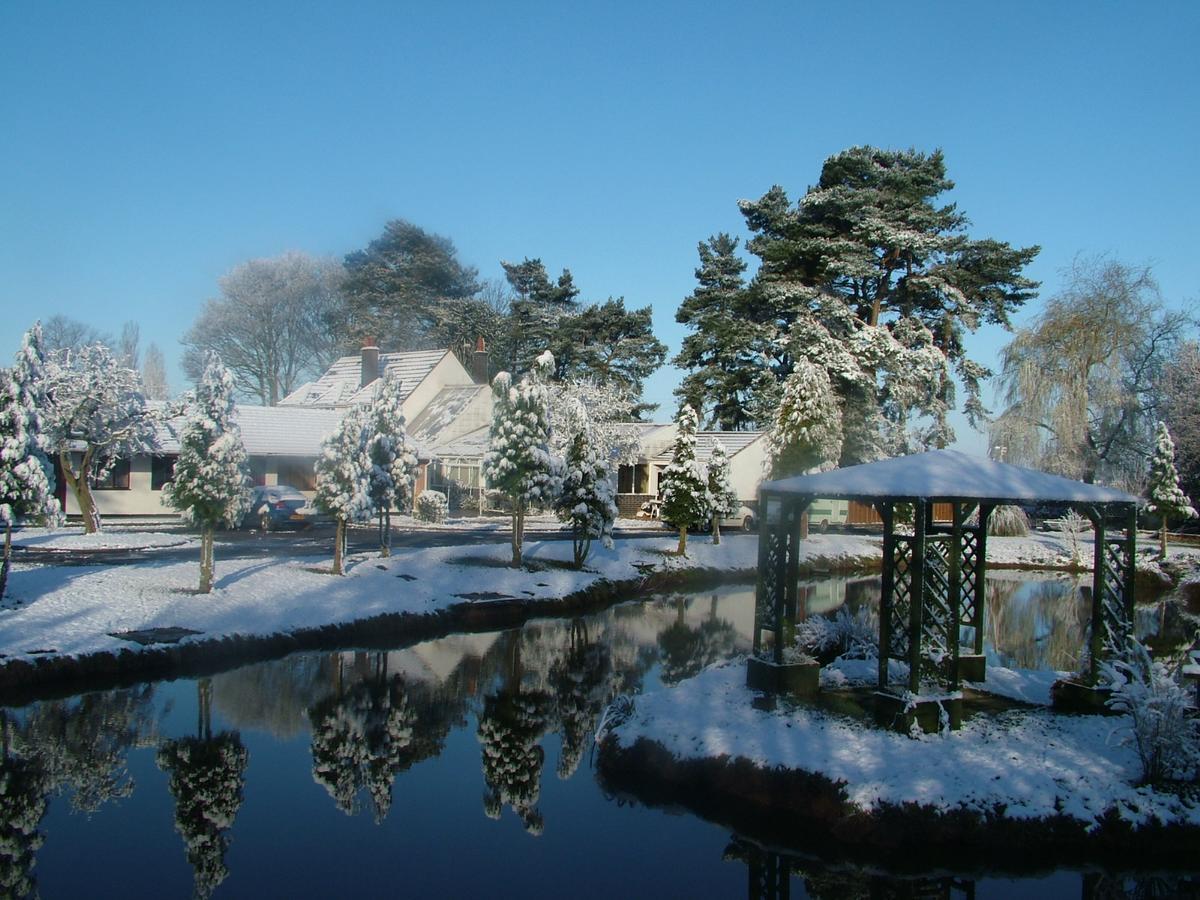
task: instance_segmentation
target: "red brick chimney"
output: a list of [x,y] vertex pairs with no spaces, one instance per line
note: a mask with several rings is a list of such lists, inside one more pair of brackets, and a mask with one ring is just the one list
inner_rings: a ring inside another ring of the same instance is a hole
[[472,378],[476,383],[489,384],[489,356],[484,338],[479,336],[476,342],[475,350],[472,356]]
[[364,339],[361,351],[361,373],[360,388],[370,384],[379,377],[379,350],[375,338],[369,337]]

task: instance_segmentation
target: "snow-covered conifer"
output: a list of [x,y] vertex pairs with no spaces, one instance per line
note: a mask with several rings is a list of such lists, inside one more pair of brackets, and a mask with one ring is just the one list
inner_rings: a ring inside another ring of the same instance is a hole
[[0,598],[4,593],[10,566],[12,529],[17,520],[29,518],[57,521],[60,514],[57,500],[53,497],[54,481],[53,469],[46,455],[47,441],[42,429],[39,393],[44,384],[44,359],[41,348],[40,326],[36,324],[26,333],[12,370],[0,370],[0,523],[5,529],[3,560],[0,564]]
[[508,372],[498,373],[493,382],[494,405],[488,452],[483,459],[483,471],[488,487],[506,495],[512,507],[512,563],[516,568],[521,565],[525,515],[532,506],[550,506],[558,494],[561,484],[561,462],[552,452],[550,442],[552,432],[549,418],[546,380],[554,365],[553,355],[547,351],[537,358],[532,372],[515,387]]
[[573,379],[548,383],[551,432],[551,449],[556,456],[565,458],[574,434],[571,422],[577,402],[582,404],[587,414],[592,446],[599,458],[614,469],[619,465],[635,463],[640,447],[637,425],[629,422],[629,410],[634,404],[627,389],[618,384],[599,382],[593,379]]
[[50,449],[56,455],[65,479],[75,498],[87,533],[100,531],[100,515],[91,492],[91,483],[106,476],[118,460],[157,450],[156,415],[147,407],[141,388],[140,374],[117,361],[109,349],[100,343],[80,348],[58,351],[51,355],[46,365],[45,410],[45,427]]
[[390,512],[393,507],[402,512],[409,509],[413,501],[413,489],[418,464],[416,448],[407,435],[405,419],[401,407],[402,399],[401,382],[390,373],[385,373],[379,384],[370,412],[370,435],[368,449],[370,463],[369,494],[378,514],[381,551],[383,556],[390,556]]
[[1175,464],[1175,448],[1166,424],[1160,421],[1157,426],[1155,446],[1152,456],[1147,490],[1148,508],[1160,517],[1160,558],[1165,559],[1167,551],[1167,531],[1169,518],[1194,518],[1198,514],[1179,485],[1179,477]]
[[575,568],[582,568],[593,540],[600,540],[607,548],[612,546],[612,529],[617,513],[611,471],[606,461],[600,458],[594,447],[589,418],[582,402],[576,401],[565,427],[570,430],[572,437],[567,451],[561,492],[554,506],[559,519],[571,525]]
[[344,574],[343,561],[348,523],[368,521],[375,510],[370,493],[371,462],[367,450],[370,434],[369,413],[364,407],[353,407],[343,417],[336,429],[323,440],[320,454],[315,462],[316,484],[314,503],[319,509],[335,517],[336,527],[333,574]]
[[767,457],[771,478],[778,478],[801,474],[815,468],[828,468],[836,465],[842,448],[842,430],[841,413],[826,370],[802,357],[796,361],[795,367],[784,383],[783,396],[768,438]]
[[706,481],[696,460],[695,447],[698,418],[692,407],[685,403],[678,414],[671,462],[660,475],[659,485],[662,496],[661,519],[679,529],[678,554],[685,554],[688,528],[697,528],[708,519],[710,507]]
[[732,515],[738,509],[738,498],[732,484],[730,462],[724,447],[719,441],[715,441],[711,453],[707,468],[707,488],[711,507],[713,544],[720,544],[720,520]]
[[210,593],[214,574],[213,539],[216,526],[232,527],[241,519],[248,505],[250,484],[248,461],[239,426],[234,419],[233,376],[215,353],[210,351],[203,374],[195,389],[185,400],[187,414],[179,438],[180,450],[171,481],[163,487],[163,499],[168,505],[180,511],[184,519],[201,529],[200,593]]

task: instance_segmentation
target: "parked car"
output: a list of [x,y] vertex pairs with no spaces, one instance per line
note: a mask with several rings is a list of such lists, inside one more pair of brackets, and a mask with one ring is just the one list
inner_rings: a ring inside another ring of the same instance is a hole
[[[740,528],[747,532],[757,531],[758,523],[757,513],[751,508],[743,503],[731,516],[721,519],[720,523],[722,528]],[[644,502],[636,514],[637,518],[658,520],[661,516],[661,500],[649,500]],[[698,531],[703,534],[711,531],[711,519],[701,524]]]
[[309,504],[307,499],[298,489],[285,485],[256,486],[252,492],[249,508],[242,521],[242,528],[258,528],[264,531],[282,528],[307,528],[315,521],[316,512]]

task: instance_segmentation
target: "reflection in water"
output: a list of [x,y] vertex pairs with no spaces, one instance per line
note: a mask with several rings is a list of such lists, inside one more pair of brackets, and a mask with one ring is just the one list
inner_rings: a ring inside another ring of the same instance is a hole
[[[607,816],[619,835],[640,813],[611,803],[594,787],[585,763],[600,714],[617,694],[637,694],[688,678],[712,662],[750,651],[753,622],[753,588],[742,586],[625,605],[585,618],[531,621],[524,628],[486,634],[462,634],[393,651],[303,654],[194,682],[91,694],[0,712],[0,896],[36,894],[38,881],[63,883],[64,842],[54,824],[70,816],[70,840],[102,842],[79,813],[105,818],[105,829],[133,834],[162,826],[153,808],[172,800],[176,830],[183,838],[196,894],[253,892],[263,884],[238,872],[291,853],[288,845],[254,846],[278,836],[253,823],[286,819],[296,848],[335,843],[346,857],[329,863],[358,873],[375,868],[363,835],[377,834],[407,845],[432,817],[452,818],[451,833],[513,857],[512,824],[546,839],[520,842],[531,866],[545,865],[545,853]],[[995,653],[1009,665],[1070,667],[1082,641],[1080,601],[1062,602],[1063,581],[1047,587],[996,578],[993,583],[988,637]],[[884,897],[880,883],[814,869],[812,861],[755,858],[755,896],[785,896],[800,874],[811,896],[853,896],[860,888]],[[803,585],[808,613],[871,608],[878,600],[878,578],[813,580]],[[655,820],[637,846],[605,840],[603,869],[616,869],[661,839],[662,852],[679,853],[687,816],[665,825]],[[158,872],[174,865],[186,877],[181,858],[147,851],[125,865]],[[143,775],[155,763],[167,774],[167,794]],[[287,781],[297,772],[322,786],[310,795]],[[246,792],[248,743],[255,748],[254,791]],[[462,805],[451,814],[446,792],[465,787]],[[417,881],[431,853],[407,859]],[[555,757],[555,789],[545,783],[548,756]],[[485,815],[502,821],[493,826],[480,815],[479,786]],[[401,781],[418,789],[395,794]],[[227,862],[235,832],[238,852]],[[704,868],[693,852],[687,865]]]
[[249,756],[238,733],[226,731],[214,735],[211,726],[211,683],[206,679],[198,682],[198,723],[196,736],[165,741],[159,749],[156,760],[159,767],[169,775],[169,791],[176,801],[175,826],[184,840],[188,860],[194,871],[194,895],[200,898],[208,898],[229,874],[223,858],[229,845],[228,833],[243,802],[244,775]]

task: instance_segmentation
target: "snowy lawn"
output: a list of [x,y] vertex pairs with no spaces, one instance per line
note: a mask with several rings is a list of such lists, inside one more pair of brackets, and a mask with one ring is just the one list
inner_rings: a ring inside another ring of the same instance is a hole
[[638,696],[632,717],[611,731],[621,746],[632,746],[640,737],[656,742],[681,760],[740,757],[766,770],[778,767],[818,773],[843,786],[846,799],[866,813],[885,805],[920,803],[944,812],[962,810],[1020,820],[1066,815],[1092,827],[1111,810],[1135,825],[1156,821],[1200,826],[1200,809],[1175,795],[1133,785],[1142,772],[1134,749],[1123,742],[1129,722],[1126,718],[1057,715],[1045,710],[1023,710],[971,717],[959,731],[916,739],[803,706],[763,711],[752,706],[753,693],[745,687],[745,661],[717,665],[669,690]]
[[14,534],[13,544],[33,549],[71,551],[132,550],[182,546],[197,541],[194,536],[180,532],[157,532],[134,529],[127,530],[119,526],[106,526],[104,530],[95,534],[85,534],[82,528],[24,528]]
[[[526,542],[527,571],[508,568],[511,551],[507,544],[400,550],[387,560],[371,555],[353,555],[346,577],[330,576],[330,556],[221,561],[218,550],[214,591],[207,596],[194,593],[199,578],[199,563],[142,562],[115,566],[15,566],[0,612],[0,653],[7,659],[110,652],[139,646],[109,634],[158,628],[183,628],[201,632],[184,642],[232,636],[265,636],[365,619],[388,613],[430,613],[458,603],[494,600],[556,599],[580,590],[601,579],[632,580],[655,570],[702,569],[753,570],[757,557],[756,535],[728,535],[715,547],[706,539],[690,540],[687,558],[672,556],[674,537],[617,541],[611,551],[595,545],[586,572],[565,568],[573,549],[569,541]],[[821,536],[804,545],[810,560],[846,563],[878,554],[876,543],[849,536]]]

